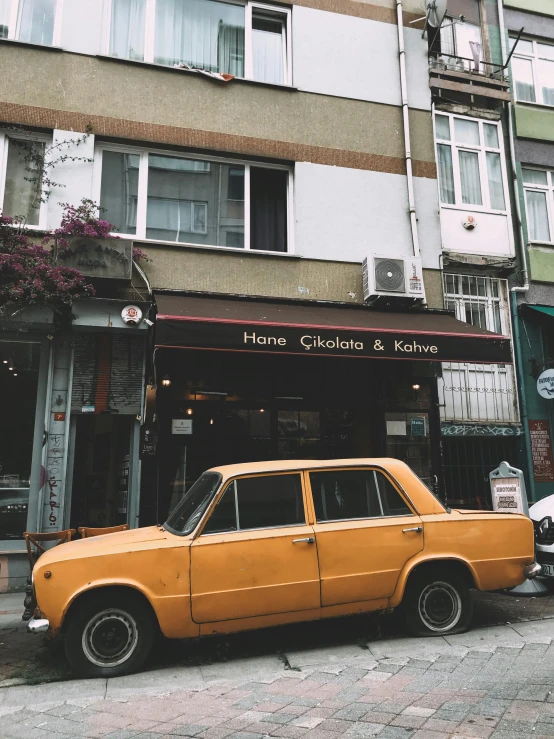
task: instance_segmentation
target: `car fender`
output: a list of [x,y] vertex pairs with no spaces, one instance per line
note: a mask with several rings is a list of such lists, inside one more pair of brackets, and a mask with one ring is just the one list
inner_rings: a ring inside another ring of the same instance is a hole
[[412,572],[420,565],[435,562],[447,562],[456,563],[464,567],[472,577],[476,588],[480,590],[478,576],[471,562],[459,556],[454,556],[450,553],[435,553],[432,555],[426,554],[423,550],[407,562],[400,574],[394,593],[390,600],[390,606],[393,607],[399,606],[403,598],[408,580]]

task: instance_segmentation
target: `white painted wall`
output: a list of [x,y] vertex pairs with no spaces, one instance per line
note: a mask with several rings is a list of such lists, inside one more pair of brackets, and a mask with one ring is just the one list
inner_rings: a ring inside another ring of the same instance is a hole
[[[443,249],[450,252],[484,255],[511,256],[515,255],[512,230],[509,216],[504,214],[497,214],[443,207],[441,209],[441,226]],[[472,230],[467,230],[462,225],[469,214],[475,218],[476,227]]]
[[[396,25],[302,7],[294,5],[292,14],[293,58],[293,84],[304,91],[394,105],[401,105],[397,29]],[[405,29],[407,71],[410,107],[430,110],[430,99],[426,42],[421,37],[421,31]]]
[[94,135],[90,134],[83,143],[75,144],[84,137],[82,133],[54,129],[53,136],[53,145],[61,144],[58,148],[52,150],[50,156],[54,161],[64,156],[83,158],[85,161],[72,161],[68,159],[49,170],[48,177],[57,184],[62,185],[53,188],[47,203],[48,212],[47,217],[47,228],[57,228],[60,224],[62,209],[61,203],[69,203],[75,206],[79,205],[83,198],[92,199],[93,161],[86,161],[94,158]]
[[78,53],[95,55],[101,53],[104,9],[104,0],[63,0],[61,6],[62,20],[60,46],[67,51]]
[[[409,218],[406,176],[299,162],[295,167],[295,253],[305,257],[355,262],[361,262],[370,253],[400,257],[413,255]],[[416,178],[414,184],[422,263],[425,268],[438,269],[441,246],[436,180]]]

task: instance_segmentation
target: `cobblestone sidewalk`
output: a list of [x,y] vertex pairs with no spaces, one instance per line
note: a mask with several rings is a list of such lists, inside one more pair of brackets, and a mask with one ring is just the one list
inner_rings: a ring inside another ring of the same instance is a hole
[[483,646],[471,649],[454,647],[447,654],[357,660],[356,665],[330,663],[310,669],[282,670],[261,679],[246,681],[241,678],[195,690],[177,690],[165,695],[136,695],[119,699],[96,697],[25,706],[0,707],[0,736],[4,739],[71,739],[75,737],[103,737],[107,739],[156,739],[172,737],[194,737],[198,739],[263,739],[271,736],[286,739],[366,739],[377,736],[381,739],[514,739],[554,737],[554,646],[548,637],[530,643],[507,646]]

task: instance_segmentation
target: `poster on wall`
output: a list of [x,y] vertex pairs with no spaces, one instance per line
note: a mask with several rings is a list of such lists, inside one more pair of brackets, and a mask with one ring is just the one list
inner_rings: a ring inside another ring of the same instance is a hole
[[529,420],[529,426],[534,478],[536,482],[549,482],[554,481],[554,462],[552,454],[552,449],[549,425],[547,421],[541,420]]

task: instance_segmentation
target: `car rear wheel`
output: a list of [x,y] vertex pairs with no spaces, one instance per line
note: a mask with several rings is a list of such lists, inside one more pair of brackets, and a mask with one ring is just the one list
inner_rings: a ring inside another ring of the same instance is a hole
[[65,636],[65,650],[66,656],[74,672],[81,677],[112,677],[133,672],[140,668],[150,653],[157,627],[152,611],[139,595],[129,592],[112,592],[108,590],[87,597],[81,604],[77,603],[75,611],[70,613]]
[[464,632],[469,628],[473,614],[473,602],[470,590],[464,578],[455,571],[445,567],[427,569],[421,573],[414,573],[408,583],[402,604],[406,626],[409,632],[416,636],[440,636]]

